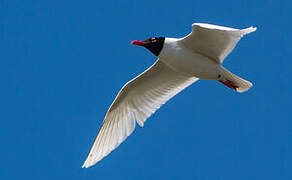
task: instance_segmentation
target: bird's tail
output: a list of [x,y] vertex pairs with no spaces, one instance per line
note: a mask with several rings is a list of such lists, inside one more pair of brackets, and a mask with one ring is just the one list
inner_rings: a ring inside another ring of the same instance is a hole
[[248,90],[248,89],[252,87],[252,83],[237,76],[226,69],[224,68],[222,68],[222,71],[219,78],[219,82],[220,82],[228,87],[232,89],[234,89],[238,92],[244,92]]

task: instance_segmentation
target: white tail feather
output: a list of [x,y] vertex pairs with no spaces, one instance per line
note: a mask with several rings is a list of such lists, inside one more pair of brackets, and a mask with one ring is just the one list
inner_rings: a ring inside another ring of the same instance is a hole
[[236,91],[241,93],[246,91],[252,87],[253,85],[252,83],[237,76],[226,69],[222,68],[223,69],[222,76],[226,79],[233,82],[236,87],[237,85]]

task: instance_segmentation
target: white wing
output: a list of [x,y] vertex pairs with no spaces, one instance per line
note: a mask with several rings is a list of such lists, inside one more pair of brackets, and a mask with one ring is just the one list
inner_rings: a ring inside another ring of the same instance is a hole
[[108,111],[103,122],[99,132],[91,149],[87,158],[82,167],[90,167],[99,161],[117,147],[134,131],[136,122],[141,126],[143,126],[146,119],[158,109],[162,105],[175,95],[197,80],[199,78],[186,76],[174,71],[168,66],[161,61],[157,60],[155,64],[137,77],[127,83],[118,94]]
[[182,39],[182,41],[186,47],[196,52],[209,57],[219,63],[222,63],[225,58],[234,48],[238,42],[244,35],[255,31],[256,29],[255,27],[251,27],[244,29],[240,29],[242,30],[237,29],[220,26],[208,24],[200,23],[194,23],[192,26],[192,32],[188,35]]

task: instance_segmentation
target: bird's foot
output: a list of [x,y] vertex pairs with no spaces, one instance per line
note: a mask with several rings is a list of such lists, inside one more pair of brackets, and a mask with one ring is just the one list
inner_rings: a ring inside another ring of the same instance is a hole
[[217,80],[226,86],[232,89],[236,90],[236,89],[240,87],[236,85],[235,84],[235,83],[231,81],[226,79],[227,80]]

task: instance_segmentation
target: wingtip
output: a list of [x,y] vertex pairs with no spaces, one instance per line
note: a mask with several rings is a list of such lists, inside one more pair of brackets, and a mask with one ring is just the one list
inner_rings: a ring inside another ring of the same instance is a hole
[[85,162],[82,166],[82,168],[88,168],[92,166],[92,165],[89,164]]
[[251,27],[251,32],[253,32],[257,30],[257,27],[251,26],[250,29]]
[[241,30],[244,31],[245,34],[251,33],[257,30],[257,27],[255,27],[251,26],[251,27],[244,29]]
[[81,167],[82,168],[88,168],[88,167],[85,162]]
[[96,163],[93,163],[89,161],[87,160],[89,159],[86,159],[83,164],[82,167],[83,168],[88,168],[94,165]]
[[91,168],[89,167],[93,166],[99,162],[104,156],[96,159],[94,161],[94,158],[93,160],[91,156],[89,156],[90,158],[87,158],[84,163],[83,162],[82,168]]

